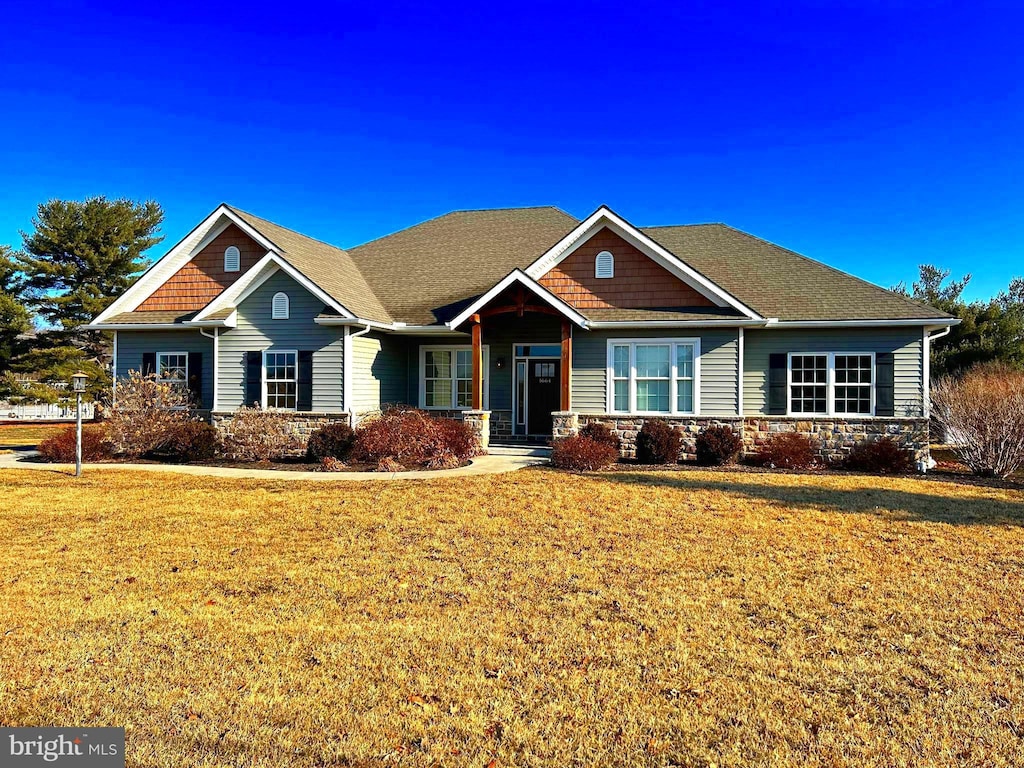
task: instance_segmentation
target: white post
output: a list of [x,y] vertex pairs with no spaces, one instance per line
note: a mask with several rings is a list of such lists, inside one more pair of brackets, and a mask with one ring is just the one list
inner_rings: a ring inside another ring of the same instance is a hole
[[81,408],[82,398],[81,392],[76,392],[76,413],[76,462],[75,477],[81,477],[82,473],[82,412]]

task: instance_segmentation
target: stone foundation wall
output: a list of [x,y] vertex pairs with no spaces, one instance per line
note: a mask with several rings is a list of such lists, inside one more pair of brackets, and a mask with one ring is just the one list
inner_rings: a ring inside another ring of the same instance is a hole
[[[318,429],[330,424],[339,423],[350,424],[349,413],[303,412],[285,412],[301,437],[304,445],[312,433]],[[211,412],[209,422],[220,431],[222,436],[228,434],[228,424],[235,414],[231,412]]]
[[[843,458],[857,442],[887,436],[914,452],[916,461],[928,459],[929,433],[927,419],[878,417],[850,418],[823,417],[817,419],[777,416],[735,418],[687,417],[662,417],[683,435],[682,460],[695,460],[697,434],[706,426],[727,425],[743,436],[744,456],[756,455],[759,447],[775,432],[797,432],[807,435],[817,444],[819,456],[831,461]],[[599,422],[608,425],[622,441],[621,453],[624,458],[636,458],[636,437],[646,418],[606,414],[582,414],[557,412],[553,415],[555,423],[554,439],[577,433],[586,423]]]
[[795,432],[809,436],[818,446],[819,456],[830,461],[842,460],[858,442],[889,436],[902,446],[914,452],[915,461],[927,460],[929,456],[929,424],[927,419],[921,418],[870,417],[858,418],[821,417],[817,419],[773,416],[745,419],[743,436],[746,455],[757,453],[758,449],[772,434],[782,432]]
[[490,420],[490,434],[492,438],[505,438],[510,437],[513,433],[512,429],[513,425],[512,419],[513,417],[511,410],[492,410]]

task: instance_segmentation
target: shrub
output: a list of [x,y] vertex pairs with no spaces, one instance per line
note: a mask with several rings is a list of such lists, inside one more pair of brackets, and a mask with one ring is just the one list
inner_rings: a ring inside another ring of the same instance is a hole
[[613,447],[618,451],[621,449],[621,440],[612,430],[607,424],[600,422],[590,422],[579,431],[579,435]]
[[978,476],[1006,477],[1024,465],[1024,373],[997,363],[974,368],[960,379],[942,378],[931,390],[933,417],[942,425],[955,455]]
[[165,440],[152,451],[150,455],[175,461],[205,461],[215,457],[222,451],[222,444],[219,432],[214,426],[201,421],[195,420],[185,422],[176,427]]
[[877,474],[891,474],[911,472],[914,466],[912,453],[890,437],[883,437],[875,440],[866,440],[856,443],[843,462],[843,467],[852,470]]
[[[61,432],[42,441],[37,448],[43,459],[50,462],[67,463],[76,462],[76,427],[70,427]],[[82,434],[82,455],[83,461],[97,461],[111,457],[111,447],[108,441],[105,428],[100,425],[83,425]]]
[[[358,426],[352,453],[353,458],[369,463],[382,464],[386,459],[399,465],[424,465],[432,467],[457,465],[479,453],[478,441],[471,427],[463,422],[452,419],[434,419],[425,412],[414,409],[390,408]],[[391,468],[381,471],[399,471]]]
[[619,457],[618,448],[590,437],[578,435],[556,440],[553,445],[551,460],[552,465],[558,468],[578,472],[593,471],[607,467],[615,463]]
[[657,419],[648,419],[644,423],[636,438],[636,457],[639,462],[645,464],[665,464],[678,462],[682,443],[680,434],[665,421]]
[[355,440],[355,432],[346,423],[337,423],[324,426],[313,432],[308,440],[306,452],[307,459],[312,462],[319,462],[326,458],[338,459],[343,461],[348,458]]
[[188,409],[191,397],[185,389],[156,381],[155,375],[143,376],[138,371],[130,371],[128,377],[117,382],[116,401],[108,411],[105,423],[109,440],[115,453],[132,457],[152,453],[172,436],[181,425],[192,420],[192,416]]
[[224,440],[224,453],[230,458],[242,461],[268,461],[296,451],[302,447],[301,438],[295,430],[287,413],[257,408],[244,407],[237,410],[232,418],[225,426],[227,434]]
[[478,438],[472,427],[461,420],[442,418],[432,420],[435,433],[436,446],[429,461],[434,460],[443,464],[447,463],[450,469],[454,458],[455,466],[459,466],[465,461],[480,453]]
[[735,463],[743,447],[742,439],[729,425],[711,425],[701,430],[696,439],[696,457],[699,464],[707,466],[718,466]]
[[345,471],[348,466],[344,461],[332,456],[325,456],[320,461],[319,471],[328,472],[334,472]]
[[794,432],[781,432],[772,434],[760,448],[758,454],[752,459],[753,463],[767,467],[789,469],[807,469],[816,466],[820,463],[815,448],[814,442],[806,435]]

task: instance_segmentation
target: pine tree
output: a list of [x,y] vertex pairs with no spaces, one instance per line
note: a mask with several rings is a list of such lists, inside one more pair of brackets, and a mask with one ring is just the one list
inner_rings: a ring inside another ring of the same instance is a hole
[[158,232],[165,213],[155,201],[138,202],[125,199],[109,200],[103,196],[80,201],[51,200],[38,206],[31,233],[22,233],[25,253],[20,255],[18,267],[26,277],[26,291],[41,317],[59,331],[54,338],[82,349],[89,358],[101,358],[106,342],[99,333],[82,331],[82,327],[102,311],[133,282],[134,278],[145,266],[143,253],[164,239]]

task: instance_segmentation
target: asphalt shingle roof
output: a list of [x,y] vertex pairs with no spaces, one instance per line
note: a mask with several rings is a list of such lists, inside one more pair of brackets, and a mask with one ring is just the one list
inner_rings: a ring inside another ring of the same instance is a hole
[[[486,292],[515,268],[525,269],[575,227],[579,221],[556,207],[456,211],[344,251],[236,208],[230,209],[277,246],[286,260],[357,317],[387,323],[395,321],[413,325],[430,325],[447,319],[470,300]],[[934,319],[948,317],[937,310],[721,223],[640,228],[645,234],[763,317],[794,321]],[[738,316],[732,310],[712,311],[681,307],[634,310],[582,310],[591,321],[723,319]],[[132,312],[112,317],[109,322],[172,322],[176,319],[157,319],[157,315],[175,315],[180,322],[182,313]]]
[[349,254],[344,250],[286,228],[233,207],[228,206],[235,213],[279,248],[286,260],[328,294],[354,314],[362,318],[387,323],[393,321],[391,316],[367,282]]
[[946,317],[942,312],[724,224],[691,225],[641,228],[644,233],[763,316],[788,321],[889,319],[916,319]]
[[381,301],[396,319],[411,324],[432,324],[451,313],[444,308],[486,292],[515,268],[524,269],[551,247],[578,223],[575,218],[555,207],[525,208],[453,212],[348,250],[348,252]]

